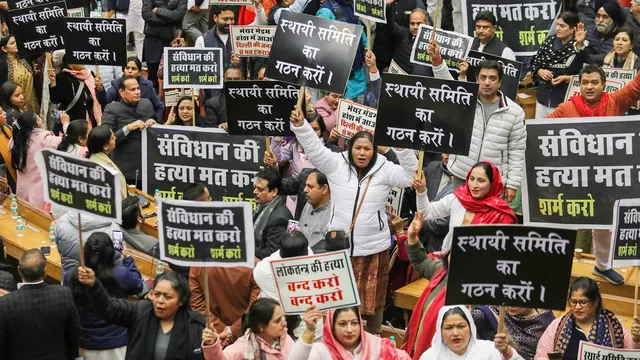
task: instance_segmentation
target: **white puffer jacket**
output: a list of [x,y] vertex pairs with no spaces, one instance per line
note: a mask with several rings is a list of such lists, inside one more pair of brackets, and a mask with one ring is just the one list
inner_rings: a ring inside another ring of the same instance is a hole
[[[500,106],[489,118],[485,126],[483,106],[479,100],[475,111],[474,128],[471,141],[469,156],[451,155],[448,162],[448,168],[458,178],[465,179],[472,166],[478,162],[485,160],[494,164],[499,169],[505,188],[517,189],[521,185],[523,174],[524,159],[526,147],[526,132],[524,112],[520,106],[498,92],[500,96]],[[444,62],[438,66],[433,68],[434,76],[441,79],[454,80]]]
[[330,230],[341,230],[348,231],[356,209],[363,194],[369,177],[373,176],[351,235],[352,243],[351,256],[366,256],[379,253],[388,249],[390,245],[390,235],[384,205],[392,187],[410,187],[417,168],[417,158],[412,150],[404,150],[396,153],[402,167],[386,160],[384,156],[378,155],[375,163],[369,172],[359,181],[356,171],[349,163],[348,152],[334,153],[324,146],[309,124],[305,122],[302,127],[290,126],[309,159],[316,168],[327,176],[331,192],[332,212],[330,218]]

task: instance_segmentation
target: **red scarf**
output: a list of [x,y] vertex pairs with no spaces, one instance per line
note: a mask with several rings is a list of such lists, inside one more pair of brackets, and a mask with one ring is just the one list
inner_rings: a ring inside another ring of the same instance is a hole
[[517,223],[517,219],[511,208],[500,196],[503,192],[504,188],[499,171],[494,165],[487,161],[481,161],[490,165],[493,171],[493,179],[489,193],[482,199],[478,200],[473,197],[467,185],[472,169],[468,172],[465,185],[461,186],[457,189],[453,193],[467,211],[475,213],[475,214],[470,224],[512,224]]
[[[361,359],[366,360],[380,359],[391,360],[398,360],[398,355],[396,347],[389,339],[384,339],[367,333],[362,325],[362,319],[360,319],[360,343],[362,354]],[[353,358],[348,352],[338,341],[334,336],[333,331],[333,321],[335,310],[329,310],[327,315],[323,330],[323,341],[330,353],[333,360],[348,360]]]
[[[432,301],[421,324],[420,323],[423,313],[425,303],[435,287],[445,278],[447,272],[444,268],[440,268],[430,280],[428,285],[423,292],[415,306],[405,336],[406,342],[401,348],[411,355],[414,360],[419,360],[422,354],[431,347],[432,340],[436,330],[436,323],[439,311],[444,305],[446,290],[446,286],[444,286]],[[418,334],[421,325],[422,325],[422,332]],[[415,352],[411,353],[414,349],[415,344]]]
[[608,92],[603,92],[600,102],[596,108],[591,108],[585,101],[582,95],[578,93],[572,96],[569,100],[575,104],[576,108],[579,113],[581,117],[595,117],[606,116],[606,113],[608,101]]

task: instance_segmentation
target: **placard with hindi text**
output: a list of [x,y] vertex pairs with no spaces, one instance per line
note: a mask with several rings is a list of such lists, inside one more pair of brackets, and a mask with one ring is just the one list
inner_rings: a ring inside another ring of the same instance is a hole
[[233,203],[216,201],[205,202],[195,201],[167,200],[163,199],[158,202],[158,236],[160,243],[160,259],[182,266],[221,267],[243,267],[254,268],[254,235],[251,204],[244,202]]
[[222,57],[222,49],[218,48],[176,48],[164,47],[164,63],[163,88],[167,89],[176,88],[191,88],[195,87],[207,89],[221,89],[223,86],[223,75],[224,67]]
[[35,55],[48,51],[52,51],[63,49],[65,45],[64,38],[65,16],[67,15],[65,2],[61,1],[12,10],[7,11],[8,22],[8,26],[17,43],[19,51],[22,56]]
[[451,249],[451,255],[445,304],[498,305],[561,310],[566,309],[566,298],[570,280],[577,231],[568,229],[535,227],[516,225],[477,225],[454,227]]
[[67,62],[71,64],[104,65],[121,66],[125,61],[127,57],[126,46],[126,21],[122,19],[78,18],[67,18],[66,27],[65,38],[69,39],[66,45],[66,54]]
[[640,266],[640,256],[638,253],[638,248],[640,241],[640,198],[636,199],[625,199],[617,200],[614,205],[614,212],[613,216],[614,222],[614,231],[612,231],[611,248],[609,254],[609,264],[613,267],[618,268],[628,266]]
[[[463,59],[467,57],[472,45],[473,38],[459,33],[437,29],[435,39],[440,47],[440,53],[442,60],[448,67],[450,71],[459,72],[459,66]],[[428,53],[428,46],[432,37],[433,27],[425,24],[421,24],[413,44],[410,60],[412,63],[425,66],[433,67],[431,56]]]

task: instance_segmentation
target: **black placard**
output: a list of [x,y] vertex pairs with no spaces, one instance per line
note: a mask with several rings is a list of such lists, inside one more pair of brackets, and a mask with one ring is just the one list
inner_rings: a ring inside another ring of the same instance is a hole
[[174,48],[164,47],[164,88],[191,88],[196,87],[208,89],[219,89],[223,87],[223,72],[222,49],[218,48]]
[[299,93],[299,87],[278,81],[230,81],[225,83],[225,90],[228,125],[228,131],[230,135],[294,136],[290,129],[289,120],[291,112],[296,105]]
[[640,266],[640,257],[638,250],[640,239],[640,199],[622,199],[615,202],[614,211],[615,229],[613,233],[612,246],[609,263],[613,267],[636,266]]
[[599,228],[610,229],[613,224],[613,206],[617,199],[640,198],[640,136],[640,120],[623,117],[607,117],[605,122],[598,118],[552,119],[527,121],[527,145],[525,157],[526,180],[523,189],[523,211],[526,223],[537,224],[560,224],[567,227],[579,229],[588,228]]
[[143,190],[152,195],[158,188],[163,198],[181,200],[184,189],[190,184],[198,182],[208,185],[209,192],[213,200],[234,202],[239,201],[250,201],[255,209],[255,202],[253,195],[253,181],[262,164],[262,157],[266,148],[265,137],[231,136],[221,129],[155,125],[143,131]]
[[566,309],[566,298],[570,280],[577,231],[573,230],[512,225],[486,225],[484,226],[462,226],[454,229],[447,289],[445,303],[449,305],[460,304],[483,305],[499,305],[562,310]]
[[221,267],[234,267],[241,266],[253,268],[254,262],[254,236],[251,205],[246,203],[205,202],[193,201],[160,200],[158,208],[158,232],[160,243],[160,259],[182,266]]
[[477,102],[478,84],[451,80],[445,80],[419,76],[384,73],[382,79],[375,134],[375,144],[381,145],[463,155],[468,156]]
[[127,57],[126,52],[126,24],[124,19],[79,18],[66,18],[66,38],[71,39],[67,45],[65,54],[68,63],[73,64],[106,65],[121,66],[125,61]]
[[266,73],[269,78],[290,83],[342,94],[344,93],[358,46],[362,46],[361,42],[362,26],[287,11],[281,13],[280,21],[276,31],[267,66]]
[[[437,29],[435,39],[440,47],[440,53],[443,62],[447,64],[450,71],[459,72],[459,65],[462,59],[466,58],[472,45],[473,39],[463,34]],[[433,26],[421,24],[418,33],[413,44],[410,60],[413,63],[426,66],[433,67],[431,57],[428,53],[427,49],[432,37]]]
[[8,25],[11,32],[15,37],[20,52],[23,56],[40,54],[47,51],[52,51],[63,49],[65,45],[63,37],[64,29],[64,19],[67,13],[66,6],[64,1],[60,1],[26,8],[22,8],[8,11],[9,25]]
[[386,4],[384,0],[354,0],[354,6],[355,14],[359,17],[375,22],[386,23]]
[[50,3],[55,2],[57,1],[47,0],[7,0],[9,10],[20,9],[25,9],[27,8]]
[[109,168],[86,159],[74,156],[68,153],[55,150],[45,149],[36,153],[36,160],[43,182],[43,188],[45,200],[71,210],[84,212],[121,222],[121,213],[120,174]]
[[506,43],[518,56],[530,56],[535,55],[540,46],[547,36],[548,32],[557,16],[561,6],[560,0],[542,2],[537,0],[494,0],[462,0],[462,6],[464,33],[474,37],[475,23],[475,18],[480,11],[491,11],[496,17],[498,24],[498,29],[495,36]]
[[487,53],[471,50],[468,55],[467,59],[469,66],[467,73],[467,81],[472,82],[476,82],[476,74],[479,63],[485,60],[493,60],[502,64],[503,68],[503,75],[500,89],[504,95],[514,101],[516,100],[517,93],[519,86],[522,67],[522,63],[515,61],[513,61]]

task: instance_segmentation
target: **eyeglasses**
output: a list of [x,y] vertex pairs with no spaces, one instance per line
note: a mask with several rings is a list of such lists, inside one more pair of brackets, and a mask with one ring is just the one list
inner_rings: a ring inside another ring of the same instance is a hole
[[569,299],[568,302],[571,305],[569,306],[575,307],[579,304],[582,308],[583,307],[587,306],[590,302],[590,300],[583,300]]

